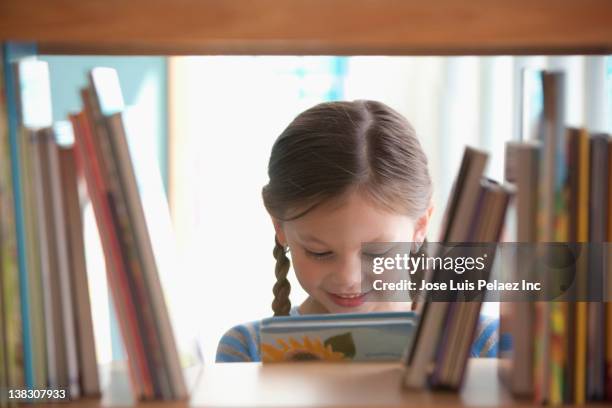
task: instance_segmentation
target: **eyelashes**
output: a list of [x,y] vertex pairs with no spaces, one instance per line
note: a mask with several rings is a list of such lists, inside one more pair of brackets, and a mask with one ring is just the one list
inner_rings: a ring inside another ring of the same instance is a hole
[[305,249],[305,251],[306,255],[314,259],[319,260],[323,260],[331,258],[333,256],[333,252],[329,251],[321,252],[316,252]]
[[[334,254],[332,251],[317,252],[306,249],[304,249],[306,255],[311,258],[317,260],[326,260],[332,258]],[[362,256],[368,258],[372,258],[384,256],[392,250],[390,249],[386,251],[381,253],[362,253]]]

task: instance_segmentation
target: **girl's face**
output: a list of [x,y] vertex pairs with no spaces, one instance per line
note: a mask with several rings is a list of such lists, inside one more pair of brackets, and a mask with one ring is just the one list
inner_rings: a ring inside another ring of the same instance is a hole
[[362,284],[361,263],[362,259],[361,248],[362,243],[375,242],[421,242],[424,238],[431,210],[417,220],[402,214],[390,212],[377,207],[358,193],[352,193],[341,200],[336,200],[316,207],[305,215],[295,220],[274,223],[277,235],[281,244],[289,246],[293,266],[299,282],[310,297],[300,306],[301,313],[337,313],[383,311],[408,309],[409,304],[396,302],[367,301],[373,299],[373,292],[363,293]]

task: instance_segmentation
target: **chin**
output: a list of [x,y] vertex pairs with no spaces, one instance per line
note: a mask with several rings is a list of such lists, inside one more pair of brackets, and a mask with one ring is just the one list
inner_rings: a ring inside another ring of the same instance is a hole
[[339,314],[346,313],[365,313],[374,312],[376,309],[374,305],[371,305],[366,304],[356,307],[342,307],[336,306],[334,305],[332,311],[331,309],[330,313],[335,313]]
[[340,306],[332,302],[326,302],[326,308],[331,314],[352,313],[359,313],[382,312],[405,311],[410,310],[410,303],[406,304],[399,302],[383,302],[369,301],[358,306],[352,307]]

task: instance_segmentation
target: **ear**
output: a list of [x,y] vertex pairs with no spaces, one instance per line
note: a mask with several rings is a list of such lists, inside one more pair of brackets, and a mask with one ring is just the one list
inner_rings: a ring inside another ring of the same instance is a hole
[[430,205],[423,215],[418,218],[415,224],[413,239],[413,243],[414,242],[422,243],[426,236],[429,224],[433,210],[433,204]]
[[276,236],[280,244],[285,247],[287,246],[287,241],[286,236],[284,230],[282,221],[279,220],[273,217],[271,217],[275,231]]

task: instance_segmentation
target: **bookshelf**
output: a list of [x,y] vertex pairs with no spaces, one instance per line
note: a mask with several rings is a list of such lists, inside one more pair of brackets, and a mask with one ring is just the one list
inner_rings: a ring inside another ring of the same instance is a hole
[[612,6],[608,0],[543,0],[535,2],[528,0],[504,1],[476,0],[468,1],[440,0],[432,2],[385,0],[255,0],[175,0],[135,0],[127,2],[119,0],[80,2],[76,0],[4,0],[0,6],[0,40],[37,41],[40,54],[286,54],[391,55],[532,54],[603,54],[612,52]]
[[[71,0],[5,0],[0,5],[0,41],[31,41],[36,43],[39,54],[154,55],[221,54],[332,55],[385,55],[612,54],[612,4],[607,0],[541,0],[494,1],[490,0],[418,2],[355,0],[235,0],[146,0],[91,2]],[[282,406],[299,404],[306,406],[417,406],[421,407],[520,406],[539,406],[511,398],[498,379],[496,359],[470,360],[466,382],[460,394],[405,391],[400,387],[401,369],[398,364],[327,364],[279,365],[241,364],[209,365],[191,374],[193,394],[188,402],[146,403],[147,406]],[[111,383],[102,400],[80,400],[71,406],[79,407],[120,406],[132,402],[125,369],[121,367],[105,367]]]

